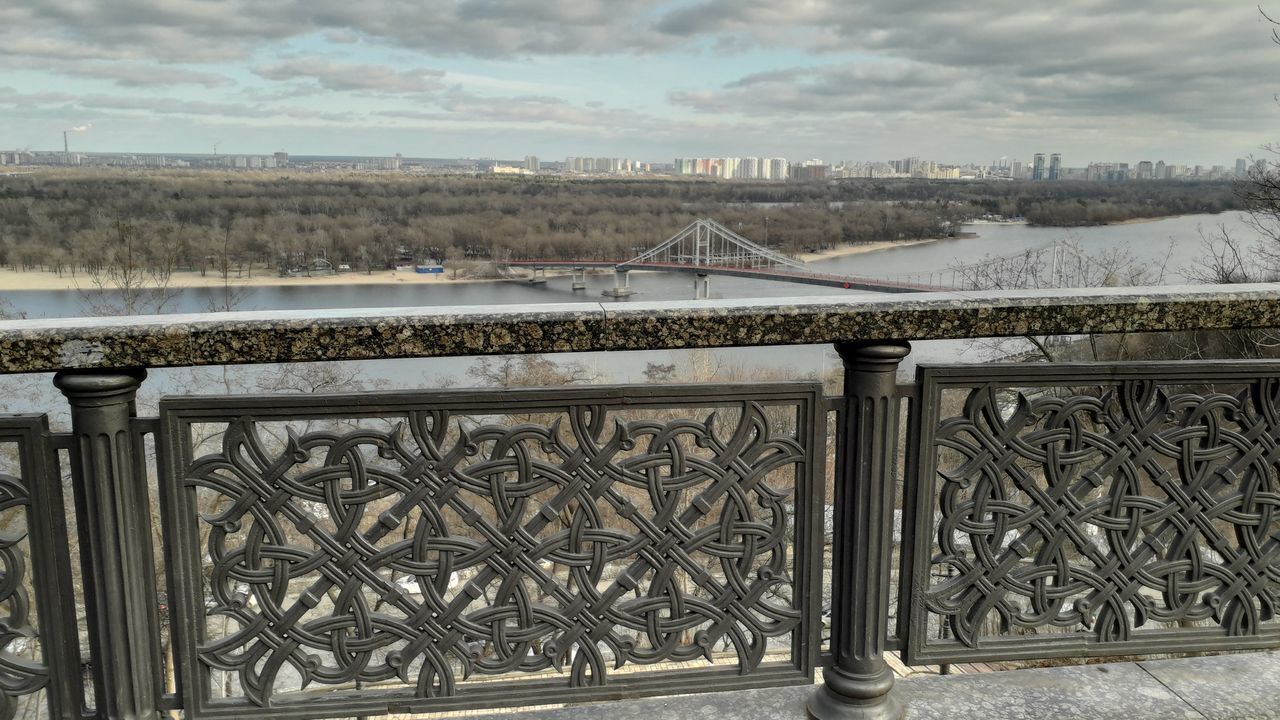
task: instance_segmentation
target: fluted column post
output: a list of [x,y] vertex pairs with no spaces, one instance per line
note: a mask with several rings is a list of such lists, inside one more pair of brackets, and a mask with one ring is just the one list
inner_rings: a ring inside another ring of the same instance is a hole
[[109,720],[156,720],[161,687],[160,645],[155,573],[145,459],[130,430],[136,392],[147,373],[141,369],[110,371],[61,371],[53,381],[70,402],[74,442],[72,454],[73,480],[78,518],[82,572],[97,717]]
[[834,663],[825,673],[825,684],[814,692],[808,703],[809,715],[820,720],[895,720],[902,717],[905,709],[892,691],[895,677],[883,658],[886,638],[893,528],[894,468],[896,461],[899,407],[896,396],[896,370],[910,351],[909,343],[896,341],[838,343],[836,348],[844,363],[844,419],[838,433],[834,506],[833,574],[831,648]]

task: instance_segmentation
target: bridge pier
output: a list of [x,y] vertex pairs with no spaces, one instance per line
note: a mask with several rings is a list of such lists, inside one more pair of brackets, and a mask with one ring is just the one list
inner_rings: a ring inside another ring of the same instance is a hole
[[529,279],[530,284],[537,285],[546,284],[547,280],[545,273],[545,267],[539,266],[535,266],[533,269],[533,277]]
[[629,270],[615,267],[615,284],[614,288],[604,290],[602,294],[607,297],[621,298],[630,296],[634,294],[634,290],[629,285]]
[[575,267],[572,271],[572,291],[586,290],[586,267]]
[[700,273],[695,275],[694,284],[694,299],[710,299],[710,284],[709,275]]

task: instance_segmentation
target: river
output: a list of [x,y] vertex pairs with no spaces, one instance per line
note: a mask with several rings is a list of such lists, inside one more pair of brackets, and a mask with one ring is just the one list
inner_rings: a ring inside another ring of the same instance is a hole
[[[830,258],[812,263],[814,271],[879,277],[909,275],[942,280],[953,266],[1050,246],[1069,239],[1088,254],[1121,247],[1140,262],[1164,266],[1164,283],[1185,283],[1185,271],[1205,252],[1200,230],[1213,231],[1221,224],[1239,238],[1256,236],[1239,213],[1175,217],[1152,222],[1070,229],[1032,227],[1018,224],[991,224],[966,227],[979,237],[944,240],[868,253]],[[446,283],[427,285],[278,286],[253,288],[240,302],[239,309],[316,309],[358,307],[505,305],[575,302],[615,302],[600,295],[613,284],[612,274],[589,275],[587,291],[571,291],[569,277],[553,278],[543,287],[520,282]],[[715,350],[697,357],[698,365],[720,365],[723,374],[749,373],[761,366],[792,377],[812,377],[836,366],[837,361],[828,347]],[[367,375],[399,387],[468,384],[467,371],[474,359],[431,359],[407,362],[367,362],[361,366]],[[641,382],[648,363],[694,364],[689,352],[639,352],[564,356],[599,370],[602,381]],[[827,295],[847,297],[860,294],[841,289],[730,277],[712,276],[712,298],[747,298]],[[15,309],[33,318],[83,315],[84,297],[77,291],[9,291],[2,295]],[[673,273],[632,273],[631,282],[640,300],[682,300],[692,298],[692,275]],[[980,358],[993,350],[966,342],[920,343],[912,357],[918,361],[951,361]],[[220,289],[186,289],[170,309],[177,312],[202,312],[219,299]]]

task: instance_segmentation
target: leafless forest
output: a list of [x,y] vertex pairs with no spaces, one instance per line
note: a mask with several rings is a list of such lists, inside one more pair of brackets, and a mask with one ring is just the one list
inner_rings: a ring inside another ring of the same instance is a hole
[[1233,186],[1223,183],[1040,183],[847,180],[829,183],[787,184],[635,180],[591,181],[373,175],[336,176],[191,172],[60,171],[0,178],[0,267],[66,273],[91,272],[127,252],[133,264],[175,270],[263,272],[300,258],[324,257],[362,271],[381,270],[401,254],[440,261],[509,257],[574,257],[619,258],[660,241],[699,216],[711,216],[748,237],[790,253],[838,244],[909,240],[947,235],[961,221],[988,215],[1021,217],[1038,224],[1073,226],[1188,213],[1220,212],[1241,207]]

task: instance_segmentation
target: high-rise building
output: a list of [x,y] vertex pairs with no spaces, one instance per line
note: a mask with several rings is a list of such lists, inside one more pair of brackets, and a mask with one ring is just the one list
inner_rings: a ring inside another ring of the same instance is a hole
[[1248,173],[1248,165],[1247,160],[1243,158],[1238,158],[1235,163],[1235,177],[1240,178],[1245,177]]
[[1060,180],[1062,177],[1062,156],[1058,153],[1051,154],[1048,176],[1048,180]]
[[540,172],[540,162],[537,156],[530,155],[525,157],[525,169],[532,173],[536,173]]
[[1035,153],[1033,161],[1032,176],[1032,180],[1037,181],[1045,180],[1046,170],[1046,156],[1042,153]]
[[1148,180],[1154,178],[1154,166],[1152,162],[1148,161],[1140,161],[1137,167],[1136,176],[1138,180]]
[[374,165],[376,169],[385,170],[401,170],[402,155],[398,153],[394,157],[386,158],[379,158],[374,161]]

